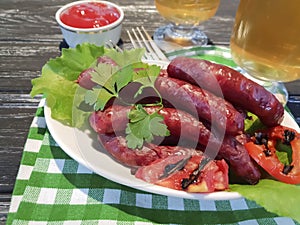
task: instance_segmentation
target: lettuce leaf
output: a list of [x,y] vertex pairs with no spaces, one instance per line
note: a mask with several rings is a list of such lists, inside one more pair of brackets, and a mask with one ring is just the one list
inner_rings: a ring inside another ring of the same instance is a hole
[[87,109],[87,106],[82,106],[84,101],[84,97],[87,91],[79,86],[76,81],[82,71],[88,68],[96,66],[97,58],[103,55],[106,55],[110,57],[122,67],[129,64],[140,61],[144,53],[144,49],[135,49],[121,52],[111,49],[107,49],[102,46],[98,46],[86,43],[81,45],[77,45],[76,48],[64,49],[63,48],[61,56],[50,60],[43,66],[41,76],[32,80],[32,89],[30,95],[33,97],[39,94],[43,94],[46,99],[47,104],[51,109],[51,117],[56,120],[57,120],[66,125],[80,128],[84,123],[93,108]]
[[268,211],[276,214],[280,216],[290,217],[299,222],[300,222],[300,211],[299,207],[300,199],[300,185],[295,185],[287,184],[273,180],[267,179],[262,179],[258,184],[254,185],[242,185],[234,184],[230,185],[230,191],[238,192],[239,193],[246,198],[255,202],[263,207]]
[[141,61],[143,54],[144,56],[145,51],[146,50],[142,48],[138,48],[136,49],[126,50],[122,52],[115,51],[114,49],[106,49],[105,54],[106,55],[113,59],[120,67],[124,67],[128,65],[133,64],[137,62]]
[[[79,105],[83,98],[84,92],[80,86],[75,82],[81,72],[93,65],[98,57],[104,54],[104,48],[88,44],[82,44],[73,49],[62,49],[62,56],[49,60],[43,67],[41,76],[32,80],[33,87],[30,94],[33,97],[39,94],[43,94],[46,99],[48,105],[51,109],[51,114],[52,118],[61,122],[66,125],[79,127],[83,124],[86,112],[82,111],[77,111]],[[75,120],[72,118],[74,113],[77,115]]]
[[244,129],[246,133],[250,134],[254,134],[257,130],[264,129],[265,127],[260,120],[256,115],[250,112],[247,112],[247,117],[244,122],[245,127]]

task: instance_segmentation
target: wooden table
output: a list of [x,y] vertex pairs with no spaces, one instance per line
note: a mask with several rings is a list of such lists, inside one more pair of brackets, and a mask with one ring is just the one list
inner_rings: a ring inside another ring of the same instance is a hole
[[[43,65],[50,59],[60,55],[59,46],[62,40],[62,36],[60,30],[55,21],[54,14],[59,7],[71,1],[64,0],[60,1],[52,0],[45,1],[37,0],[0,0],[0,7],[0,107],[0,217],[0,224],[5,223],[7,213],[9,208],[11,195],[22,154],[23,147],[26,140],[28,130],[40,99],[36,98],[32,99],[29,95],[31,88],[31,79],[39,76]],[[166,22],[156,11],[153,0],[141,0],[137,1],[125,0],[115,0],[114,2],[121,5],[125,12],[125,20],[123,25],[122,40],[125,46],[129,44],[129,40],[126,33],[126,30],[134,27],[144,25],[151,34],[156,28]],[[202,28],[206,30],[206,33],[214,44],[228,46],[231,30],[234,20],[235,13],[239,0],[221,0],[221,4],[216,16],[203,24]],[[288,105],[299,123],[300,119],[300,80],[286,85],[290,94],[290,101]]]

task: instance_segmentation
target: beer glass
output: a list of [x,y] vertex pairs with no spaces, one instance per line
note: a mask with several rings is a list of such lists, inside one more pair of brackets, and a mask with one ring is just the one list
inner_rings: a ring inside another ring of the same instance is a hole
[[199,29],[198,25],[202,22],[214,16],[219,6],[220,0],[155,0],[155,4],[156,8],[160,14],[171,23],[161,27],[156,30],[153,37],[156,42],[168,42],[183,46],[206,45],[208,41],[207,36]]
[[282,82],[286,82],[293,81],[300,78],[300,15],[299,10],[300,4],[300,0],[262,0],[241,0],[238,8],[231,38],[231,50],[232,56],[237,65],[241,67],[247,74],[255,78],[257,82],[261,84],[277,96],[280,101],[284,104],[287,102],[288,94]]

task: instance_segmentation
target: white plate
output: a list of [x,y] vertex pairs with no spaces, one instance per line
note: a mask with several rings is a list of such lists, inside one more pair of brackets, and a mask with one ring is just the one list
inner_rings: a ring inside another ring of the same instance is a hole
[[[112,181],[137,189],[148,192],[169,196],[192,199],[219,200],[225,200],[241,198],[241,195],[235,192],[225,192],[225,191],[206,194],[196,193],[190,193],[175,190],[148,183],[136,178],[131,173],[129,168],[120,164],[110,157],[106,151],[98,142],[96,133],[90,128],[83,131],[64,125],[57,121],[51,118],[51,109],[45,105],[45,117],[48,128],[52,136],[59,146],[72,158],[94,172]],[[283,125],[293,128],[299,132],[300,130],[298,126],[289,113],[285,112]],[[159,64],[163,67],[166,63],[151,62],[149,63]]]

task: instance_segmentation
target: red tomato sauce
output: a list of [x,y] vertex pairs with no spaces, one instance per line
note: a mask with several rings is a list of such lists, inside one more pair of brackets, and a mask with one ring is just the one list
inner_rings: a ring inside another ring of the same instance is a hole
[[61,21],[65,24],[72,27],[79,28],[98,28],[112,23],[116,21],[120,16],[119,11],[114,7],[106,4],[94,2],[89,2],[87,3],[83,3],[76,5],[72,6],[64,11],[62,13],[60,17]]

